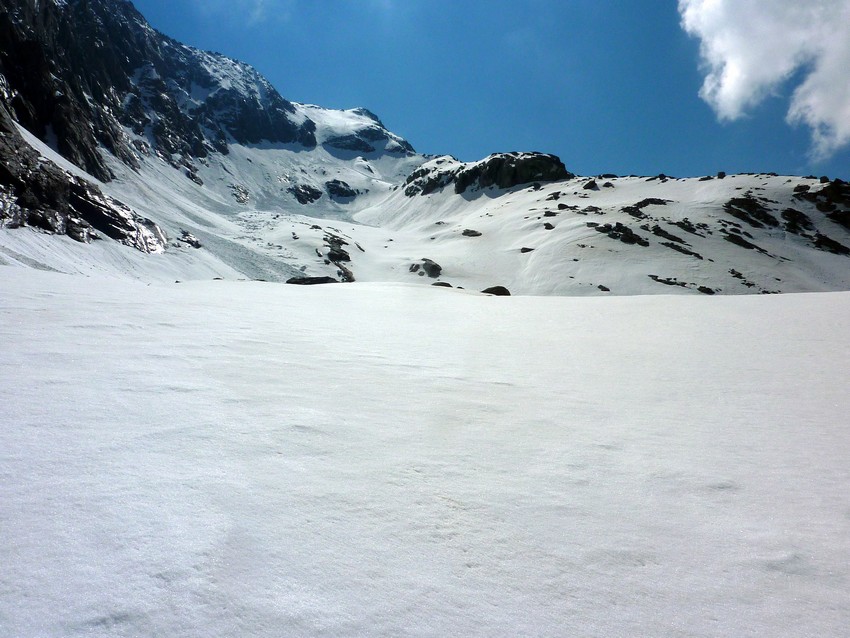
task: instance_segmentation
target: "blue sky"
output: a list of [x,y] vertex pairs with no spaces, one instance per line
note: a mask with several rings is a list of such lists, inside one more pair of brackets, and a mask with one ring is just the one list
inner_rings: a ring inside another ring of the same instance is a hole
[[[421,153],[452,154],[463,160],[475,160],[497,151],[534,150],[558,154],[570,170],[580,173],[703,175],[718,171],[829,175],[850,179],[850,153],[842,127],[833,127],[832,146],[815,161],[819,148],[811,133],[823,122],[841,122],[842,95],[818,95],[794,126],[785,121],[796,90],[822,58],[822,68],[849,68],[814,44],[828,41],[823,32],[801,34],[799,47],[787,53],[789,63],[782,66],[791,26],[809,18],[787,15],[772,21],[755,13],[764,0],[691,0],[691,34],[685,32],[676,0],[135,0],[134,4],[157,29],[192,46],[217,51],[252,64],[288,99],[335,108],[365,106],[378,114],[390,129],[408,139]],[[745,18],[774,27],[768,34],[739,33],[739,48],[721,48],[736,40],[728,35]],[[723,79],[719,91],[700,93],[707,72]],[[743,68],[754,81],[737,85],[725,71]],[[850,11],[850,0],[811,0],[829,5]],[[718,15],[717,5],[729,4],[729,16]],[[821,86],[835,86],[836,78],[824,77]],[[846,87],[850,73],[837,78]],[[749,3],[754,15],[740,11]],[[777,60],[776,70],[764,60]],[[793,0],[771,0],[779,5]]]

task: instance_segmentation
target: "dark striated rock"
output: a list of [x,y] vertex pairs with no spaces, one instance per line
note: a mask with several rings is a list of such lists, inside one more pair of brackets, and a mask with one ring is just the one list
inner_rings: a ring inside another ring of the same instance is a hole
[[817,233],[815,238],[814,245],[817,249],[824,250],[839,255],[850,255],[850,248],[820,233]]
[[809,217],[800,211],[790,208],[786,208],[781,214],[782,219],[784,219],[786,223],[784,224],[786,231],[799,234],[804,230],[813,230],[813,225]]
[[750,250],[755,250],[763,254],[767,254],[767,251],[756,245],[748,241],[739,235],[730,233],[724,234],[724,239],[729,242]]
[[703,261],[703,256],[679,244],[671,242],[660,242],[661,245],[669,248],[686,255],[695,257]]
[[366,153],[376,152],[376,148],[362,138],[353,134],[331,138],[325,141],[323,145],[333,147],[338,149]]
[[670,286],[687,287],[687,283],[680,281],[674,277],[667,278],[658,276],[658,275],[651,274],[647,276],[655,282]]
[[618,222],[612,226],[611,224],[595,225],[593,227],[596,231],[604,234],[613,239],[618,240],[626,244],[636,244],[645,247],[649,246],[649,242],[630,228]]
[[98,232],[121,243],[147,253],[163,252],[168,241],[164,233],[153,221],[141,217],[124,204],[103,194],[97,186],[62,169],[52,162],[40,156],[20,135],[5,107],[0,103],[0,223],[7,227],[33,226],[50,233],[65,234],[78,241],[87,243],[98,237]]
[[683,239],[667,231],[656,224],[651,228],[651,232],[655,235],[669,240],[681,244],[688,245]]
[[839,224],[848,230],[850,230],[850,210],[845,210],[843,211],[835,211],[827,215],[828,218],[838,224]]
[[703,223],[699,223],[695,224],[687,218],[683,218],[682,220],[678,220],[672,223],[676,226],[689,233],[701,237],[705,237],[705,235],[697,231],[700,230],[707,230],[707,225]]
[[405,140],[388,132],[377,117],[367,110],[361,108],[354,111],[371,118],[377,124],[359,130],[355,133],[334,137],[325,141],[323,145],[337,149],[365,153],[372,153],[377,150],[376,144],[389,153],[401,155],[410,155],[415,154],[414,148]]
[[466,237],[478,237],[482,235],[482,233],[476,230],[470,229],[465,229],[462,231],[462,235]]

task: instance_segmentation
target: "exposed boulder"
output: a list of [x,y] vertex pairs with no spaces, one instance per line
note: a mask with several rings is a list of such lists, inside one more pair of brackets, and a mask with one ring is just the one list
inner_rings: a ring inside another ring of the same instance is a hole
[[182,230],[180,240],[194,248],[198,249],[202,247],[201,241],[191,233],[185,230]]
[[494,154],[478,162],[463,163],[447,156],[429,162],[414,171],[405,181],[405,194],[411,197],[418,195],[427,195],[454,184],[454,192],[458,194],[477,191],[493,187],[501,189],[506,189],[525,184],[536,184],[538,189],[541,183],[569,179],[575,176],[567,171],[560,159],[553,155],[538,153],[521,153],[513,152]]
[[439,277],[442,271],[442,267],[431,259],[426,258],[422,260],[422,267],[425,272],[429,277],[434,278]]
[[568,172],[559,158],[553,155],[540,153],[519,153],[494,154],[483,160],[467,166],[458,173],[455,179],[455,192],[459,194],[471,189],[482,189],[494,186],[503,189],[534,182],[550,182],[569,179],[575,176]]
[[299,285],[313,285],[333,283],[340,283],[339,280],[329,276],[317,276],[313,277],[294,277],[289,279],[284,283]]
[[346,262],[351,261],[350,254],[342,247],[348,245],[348,242],[338,235],[327,233],[324,238],[329,248],[327,255],[328,260],[335,263],[338,267],[342,267],[340,262]]
[[510,296],[511,294],[509,290],[505,286],[497,286],[489,287],[481,291],[482,293],[497,296]]
[[300,184],[288,188],[287,191],[293,195],[300,204],[304,205],[312,203],[321,198],[323,194],[322,191],[312,186],[304,184]]
[[636,244],[645,247],[649,246],[648,240],[636,233],[630,228],[617,221],[613,226],[608,223],[600,225],[594,225],[593,227],[596,231],[604,234],[613,239],[618,240],[626,244]]
[[358,192],[352,188],[349,184],[341,180],[336,179],[325,182],[325,189],[332,198],[339,200],[341,199],[346,200],[351,199],[357,196]]

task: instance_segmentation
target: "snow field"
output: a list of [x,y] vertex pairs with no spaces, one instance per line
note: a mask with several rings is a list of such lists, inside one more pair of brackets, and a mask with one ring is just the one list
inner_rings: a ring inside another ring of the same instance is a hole
[[736,297],[497,298],[423,286],[367,284],[307,287],[223,281],[152,285],[1,267],[0,274],[0,594],[0,636],[39,636],[842,636],[850,622],[846,596],[850,586],[850,399],[846,390],[850,293]]

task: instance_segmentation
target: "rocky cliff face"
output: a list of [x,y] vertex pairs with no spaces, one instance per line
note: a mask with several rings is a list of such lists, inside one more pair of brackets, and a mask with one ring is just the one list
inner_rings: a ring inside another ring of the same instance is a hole
[[523,184],[549,182],[570,179],[576,176],[567,170],[559,158],[551,154],[510,152],[493,154],[478,162],[462,163],[450,157],[441,157],[426,163],[408,177],[405,183],[405,194],[411,197],[418,195],[428,195],[453,183],[454,192],[458,194],[490,188],[507,189]]
[[5,107],[0,104],[0,223],[10,228],[25,226],[35,227],[50,233],[69,236],[78,241],[87,243],[104,235],[146,253],[163,252],[167,238],[159,227],[149,219],[143,218],[122,203],[103,194],[97,186],[64,170],[32,149],[22,137]]
[[[227,142],[255,143],[261,140],[315,146],[315,124],[297,114],[295,105],[285,99],[252,67],[216,54],[202,52],[183,45],[155,31],[127,0],[5,0],[0,16],[0,69],[13,93],[6,106],[21,125],[54,146],[58,152],[99,179],[106,181],[113,177],[103,157],[101,147],[132,167],[137,164],[137,154],[153,152],[172,163],[189,164],[213,151],[227,153]],[[139,136],[132,140],[125,127]]]
[[[405,158],[416,153],[406,141],[386,130],[378,117],[363,108],[341,113],[285,100],[253,67],[218,54],[199,51],[156,32],[127,0],[5,0],[0,7],[0,123],[3,138],[0,148],[0,183],[3,205],[0,222],[7,226],[30,225],[85,241],[102,233],[146,251],[163,249],[154,238],[165,235],[157,228],[148,238],[149,223],[125,207],[106,205],[114,213],[85,211],[70,204],[69,194],[84,189],[92,201],[104,198],[99,188],[40,158],[18,134],[17,125],[27,130],[66,159],[104,183],[115,177],[110,154],[135,171],[148,159],[159,160],[179,170],[198,185],[203,185],[200,168],[211,155],[227,156],[233,143],[249,147],[263,142],[304,151],[321,146],[342,159],[387,154]],[[353,197],[356,192],[334,193],[338,200]],[[129,239],[130,234],[145,240]]]

